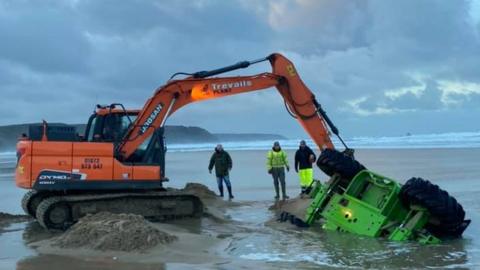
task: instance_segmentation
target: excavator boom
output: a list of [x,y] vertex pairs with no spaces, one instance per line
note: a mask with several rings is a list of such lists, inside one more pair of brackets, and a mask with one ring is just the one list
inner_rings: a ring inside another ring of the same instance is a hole
[[[279,54],[273,54],[266,58],[250,62],[245,61],[231,66],[211,71],[203,71],[192,74],[187,78],[180,80],[172,80],[157,89],[152,97],[148,100],[131,127],[124,140],[117,149],[118,155],[124,159],[128,159],[143,142],[157,129],[163,126],[167,118],[180,108],[191,103],[206,100],[220,98],[233,95],[275,87],[283,98],[287,107],[300,123],[316,144],[320,150],[333,147],[327,124],[336,135],[338,132],[321,108],[314,95],[306,86],[300,78],[293,64],[286,58]],[[268,60],[272,66],[272,72],[249,76],[223,77],[217,78],[205,78],[240,68],[245,68],[252,64]]]

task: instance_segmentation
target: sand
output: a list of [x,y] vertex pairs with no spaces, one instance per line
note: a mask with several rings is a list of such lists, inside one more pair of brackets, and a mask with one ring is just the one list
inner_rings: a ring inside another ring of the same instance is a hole
[[28,216],[26,215],[17,215],[0,212],[0,233],[2,233],[4,228],[14,223],[15,223],[23,222],[28,221],[32,219]]
[[[193,264],[232,263],[225,252],[236,233],[242,232],[241,228],[234,226],[235,222],[225,213],[228,208],[246,204],[223,200],[204,185],[190,182],[181,190],[197,195],[205,205],[205,217],[201,219],[186,218],[178,220],[175,224],[150,222],[141,216],[130,214],[115,214],[104,212],[85,216],[63,233],[57,233],[36,241],[32,241],[28,244],[39,253],[45,255],[58,255],[92,259],[99,258],[112,258],[117,261],[135,262],[140,260],[144,263],[153,263],[164,262],[168,257],[168,262],[173,262]],[[198,226],[218,226],[222,228],[206,234],[198,233]]]
[[206,186],[200,183],[188,182],[183,189],[183,191],[188,192],[190,192],[194,194],[198,197],[203,200],[216,200],[218,196],[217,196],[215,192],[211,190]]
[[64,248],[86,248],[104,251],[108,250],[112,251],[143,252],[160,244],[167,244],[179,239],[173,235],[160,230],[152,225],[152,223],[146,220],[142,216],[131,214],[114,214],[106,212],[101,212],[93,215],[88,215],[82,218],[62,235],[53,240],[52,246]]

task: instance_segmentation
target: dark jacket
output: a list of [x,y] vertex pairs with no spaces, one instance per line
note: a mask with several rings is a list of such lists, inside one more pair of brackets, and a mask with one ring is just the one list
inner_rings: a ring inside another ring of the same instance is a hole
[[210,170],[212,170],[215,165],[215,172],[217,177],[223,176],[227,176],[229,173],[229,169],[233,168],[232,167],[232,160],[228,152],[224,151],[215,151],[211,157],[210,162],[208,168]]
[[[312,168],[312,163],[316,160],[316,156],[312,150],[307,146],[306,145],[304,149],[300,148],[296,151],[295,158],[295,168],[296,170],[303,169]],[[314,159],[313,162],[310,161],[310,155],[314,155]]]

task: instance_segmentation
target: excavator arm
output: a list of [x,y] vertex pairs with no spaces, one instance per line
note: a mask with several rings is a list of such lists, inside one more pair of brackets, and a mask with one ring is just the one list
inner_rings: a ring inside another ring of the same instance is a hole
[[[300,123],[321,150],[328,148],[333,149],[334,147],[331,140],[328,128],[338,136],[338,131],[316,100],[314,95],[301,80],[293,64],[286,58],[279,54],[273,54],[265,58],[250,62],[244,61],[234,65],[210,71],[203,71],[191,74],[187,78],[179,80],[171,80],[166,84],[157,89],[152,97],[148,100],[124,138],[117,148],[117,156],[123,159],[130,157],[141,144],[157,129],[163,126],[167,118],[180,108],[190,103],[206,100],[220,98],[233,95],[276,87],[282,96],[289,111]],[[207,78],[209,77],[240,68],[245,68],[251,65],[263,61],[269,61],[272,66],[272,72],[249,76],[219,77]]]

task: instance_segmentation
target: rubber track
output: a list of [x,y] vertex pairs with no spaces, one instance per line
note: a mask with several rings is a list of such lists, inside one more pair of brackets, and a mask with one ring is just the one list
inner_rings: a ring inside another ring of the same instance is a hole
[[26,214],[30,216],[35,217],[35,213],[31,212],[29,208],[29,204],[32,197],[37,194],[37,191],[33,190],[31,190],[24,194],[21,203],[22,208],[25,213]]
[[49,229],[66,229],[66,225],[61,228],[51,228],[51,226],[47,220],[47,213],[50,208],[55,204],[61,202],[61,197],[50,197],[45,199],[39,204],[39,205],[37,209],[36,216],[38,222],[39,222],[42,227]]
[[[199,198],[193,194],[189,193],[172,191],[161,191],[157,192],[131,193],[126,192],[124,193],[97,194],[56,196],[45,199],[39,206],[37,210],[37,215],[44,215],[37,219],[44,228],[51,229],[45,220],[45,213],[49,207],[58,202],[64,202],[70,205],[74,205],[76,203],[84,203],[88,202],[93,203],[99,203],[115,199],[130,198],[150,198],[153,200],[162,200],[162,198],[169,197],[175,199],[175,197],[181,198],[190,197],[194,206],[194,212],[190,215],[178,216],[174,215],[174,216],[169,215],[165,216],[156,216],[155,219],[163,220],[167,220],[175,218],[187,217],[200,217],[203,213],[203,204]],[[82,216],[72,216],[72,224],[76,222]]]

